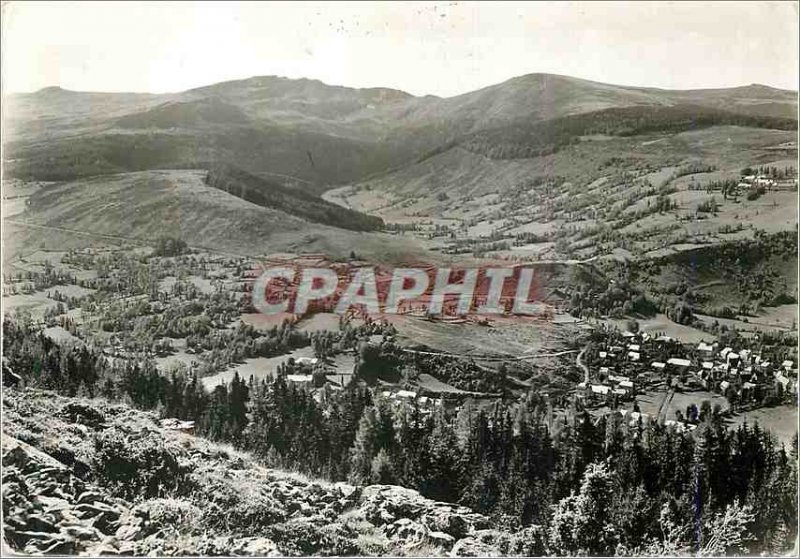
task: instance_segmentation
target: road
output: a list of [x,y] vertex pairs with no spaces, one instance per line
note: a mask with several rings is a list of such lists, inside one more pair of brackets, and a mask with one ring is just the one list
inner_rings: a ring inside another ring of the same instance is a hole
[[589,370],[588,366],[583,362],[583,357],[589,346],[585,346],[578,354],[576,357],[576,365],[584,371],[584,381],[588,386],[590,381],[590,377]]
[[657,423],[661,423],[668,418],[667,416],[669,408],[669,405],[673,397],[675,392],[674,388],[669,388],[665,394],[663,399],[659,407],[658,412],[656,418]]

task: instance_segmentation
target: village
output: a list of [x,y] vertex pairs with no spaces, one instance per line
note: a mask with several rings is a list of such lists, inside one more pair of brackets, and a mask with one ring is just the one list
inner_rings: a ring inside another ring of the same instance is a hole
[[[684,430],[693,430],[702,418],[704,403],[716,400],[718,406],[721,396],[727,403],[727,409],[720,409],[728,414],[786,403],[796,405],[797,365],[793,360],[772,361],[751,348],[721,347],[720,343],[685,344],[669,336],[655,336],[643,333],[605,331],[600,342],[591,342],[583,352],[585,379],[576,386],[576,397],[586,408],[603,412],[617,411],[633,423],[650,418],[650,414],[642,412],[638,401],[643,394],[658,395],[659,403],[651,419]],[[685,409],[676,409],[673,418],[668,412],[670,402],[676,393],[688,396]]]

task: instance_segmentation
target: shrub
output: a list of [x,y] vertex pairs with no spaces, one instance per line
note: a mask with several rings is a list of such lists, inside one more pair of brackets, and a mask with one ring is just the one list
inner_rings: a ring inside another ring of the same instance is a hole
[[153,433],[134,439],[114,428],[100,434],[95,441],[94,469],[100,481],[112,486],[119,493],[127,497],[141,496],[148,498],[160,496],[166,491],[175,491],[179,494],[185,494],[190,490],[187,475],[191,469],[183,459],[185,452],[181,447],[167,447],[163,438]]

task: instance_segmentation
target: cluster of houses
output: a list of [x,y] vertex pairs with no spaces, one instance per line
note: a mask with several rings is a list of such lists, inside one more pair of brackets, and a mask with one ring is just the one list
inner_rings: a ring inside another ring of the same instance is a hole
[[797,385],[797,365],[789,359],[776,364],[747,348],[736,350],[730,347],[720,347],[718,343],[709,344],[702,342],[696,346],[687,346],[667,336],[653,337],[646,333],[636,334],[625,332],[621,337],[611,338],[591,358],[586,379],[577,385],[577,397],[589,405],[612,405],[631,400],[649,385],[667,383],[668,388],[684,391],[705,390],[723,395],[730,401],[737,404],[758,403],[771,391],[785,394],[795,392]]
[[730,400],[736,399],[743,403],[759,400],[765,389],[779,385],[784,393],[795,391],[797,380],[797,372],[794,361],[786,360],[780,363],[773,363],[748,349],[735,350],[730,347],[719,348],[718,344],[709,344],[701,343],[696,347],[697,365],[690,372],[695,382],[705,389],[720,393]]
[[[629,426],[634,426],[640,423],[645,424],[651,417],[649,414],[638,411],[631,411],[626,409],[622,409],[617,411],[622,417],[624,421],[628,421]],[[697,425],[693,423],[684,421],[680,421],[672,419],[666,419],[663,423],[665,426],[674,428],[678,431],[691,431],[696,429]]]
[[400,389],[402,390],[385,390],[379,393],[380,398],[384,399],[394,406],[400,406],[408,404],[412,404],[417,406],[423,414],[431,413],[437,408],[443,406],[443,400],[440,398],[435,398],[428,396],[422,396],[413,391]]
[[667,337],[655,338],[646,333],[636,334],[626,332],[622,334],[622,340],[607,344],[597,352],[596,358],[589,368],[589,377],[577,385],[577,397],[589,404],[612,404],[632,400],[638,391],[652,379],[654,373],[646,371],[645,360],[655,346],[674,341]]
[[762,187],[767,190],[795,190],[797,187],[797,178],[776,179],[762,174],[751,174],[742,176],[737,186],[740,189],[748,189],[752,187]]

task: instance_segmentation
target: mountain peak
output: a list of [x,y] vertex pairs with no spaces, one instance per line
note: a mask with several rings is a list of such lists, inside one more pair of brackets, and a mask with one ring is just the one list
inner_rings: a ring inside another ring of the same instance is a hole
[[55,95],[67,93],[74,93],[72,91],[65,89],[60,86],[47,86],[31,93],[34,95]]

